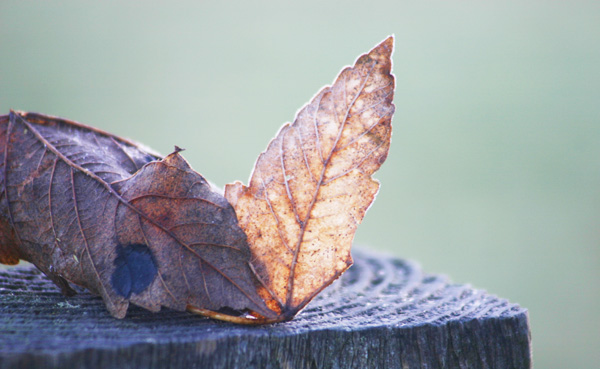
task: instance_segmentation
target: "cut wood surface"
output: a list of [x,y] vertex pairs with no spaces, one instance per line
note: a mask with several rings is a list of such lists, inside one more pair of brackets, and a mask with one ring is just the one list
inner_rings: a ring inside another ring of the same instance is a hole
[[52,282],[34,268],[16,268],[0,270],[0,368],[167,368],[478,368],[531,368],[531,340],[527,309],[466,285],[451,284],[444,276],[426,274],[413,262],[354,251],[355,265],[314,300],[293,321],[257,327],[237,326],[167,309],[154,313],[135,307],[131,307],[125,319],[114,319],[105,309],[101,299],[84,291],[73,297],[64,297]]

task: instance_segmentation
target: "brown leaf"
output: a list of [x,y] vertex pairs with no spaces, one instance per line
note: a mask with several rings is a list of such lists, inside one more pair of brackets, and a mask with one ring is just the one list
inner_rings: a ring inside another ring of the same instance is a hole
[[12,113],[0,117],[0,263],[15,264],[20,258],[32,262],[54,281],[67,295],[75,292],[68,283],[81,285],[102,296],[110,313],[119,319],[125,315],[130,302],[155,312],[164,306],[234,322],[255,324],[289,320],[317,294],[351,265],[350,246],[356,229],[380,186],[371,176],[386,159],[390,143],[394,85],[390,58],[394,40],[390,37],[340,73],[333,85],[320,91],[312,101],[299,112],[293,124],[286,124],[258,159],[248,188],[238,182],[225,188],[227,199],[213,190],[204,178],[194,171],[179,154],[179,148],[163,159],[137,144],[77,123],[33,113]]
[[224,197],[213,190],[204,178],[192,170],[177,150],[163,159],[134,143],[80,124],[37,114],[12,112],[7,116],[0,116],[0,262],[14,264],[19,258],[32,262],[67,293],[74,293],[68,282],[82,286],[101,296],[112,316],[123,318],[130,302],[155,312],[164,306],[179,310],[189,309],[219,316],[219,310],[251,311],[272,319],[276,315],[267,308],[256,291],[257,282],[248,263],[250,255],[245,235],[238,225],[234,210]]
[[387,158],[390,143],[393,106],[394,78],[391,74],[391,56],[394,38],[389,37],[367,54],[360,56],[354,66],[344,69],[330,87],[323,88],[297,115],[293,123],[284,125],[256,162],[248,188],[237,182],[226,187],[225,196],[235,208],[240,225],[247,235],[252,254],[252,264],[264,287],[260,292],[271,308],[281,314],[278,320],[290,319],[324,288],[341,275],[352,263],[350,249],[355,231],[378,191],[379,183],[370,177]]

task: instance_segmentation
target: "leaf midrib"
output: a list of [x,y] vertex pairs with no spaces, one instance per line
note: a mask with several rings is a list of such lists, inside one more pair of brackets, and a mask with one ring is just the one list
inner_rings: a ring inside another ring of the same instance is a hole
[[[331,159],[336,152],[336,148],[339,141],[345,128],[349,113],[351,109],[362,94],[367,81],[378,62],[373,60],[372,66],[366,74],[360,88],[347,108],[344,118],[341,122],[340,128],[328,156],[323,162],[323,166],[320,177],[316,185],[316,189],[310,204],[309,203],[306,219],[300,223],[301,225],[300,235],[296,244],[288,279],[288,285],[286,299],[286,308],[292,310],[294,314],[310,301],[317,294],[321,291],[321,289],[314,292],[295,307],[289,305],[293,298],[295,273],[298,257],[300,253],[300,249],[304,239],[306,228],[310,220],[310,215],[315,205],[325,177],[326,172],[330,163]],[[340,76],[338,76],[331,87],[329,87],[329,92],[332,92],[332,87],[337,83]],[[321,99],[316,109],[315,114],[317,114],[321,105]],[[287,181],[285,171],[283,175],[287,188]],[[335,110],[335,99],[334,102],[334,113],[337,121],[337,113]],[[338,276],[339,272],[334,275],[333,280]],[[346,88],[344,88],[344,95],[346,92]],[[318,130],[316,133],[318,140]],[[344,79],[344,84],[347,82]],[[293,210],[297,213],[296,209]],[[321,153],[322,151],[319,147]]]

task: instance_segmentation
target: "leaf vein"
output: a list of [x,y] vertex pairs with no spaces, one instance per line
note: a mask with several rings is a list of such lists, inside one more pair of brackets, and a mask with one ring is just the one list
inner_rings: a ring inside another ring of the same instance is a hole
[[293,254],[294,251],[288,245],[286,240],[283,235],[279,218],[278,217],[272,206],[271,202],[269,198],[267,188],[261,176],[261,182],[263,187],[263,191],[267,205],[269,206],[270,212],[273,217],[274,218],[276,223],[276,227],[278,231],[279,238],[280,238],[282,243],[287,250],[291,253]]
[[[345,122],[347,121],[349,112],[352,107],[356,102],[358,98],[362,93],[367,81],[378,62],[374,61],[363,80],[359,90],[354,97],[351,104],[347,108],[345,116],[339,129],[338,134],[330,152],[323,166],[318,184],[310,204],[308,208],[307,217],[301,228],[299,237],[294,250],[290,273],[288,280],[288,285],[286,301],[291,302],[293,297],[295,272],[301,246],[303,242],[306,227],[309,222],[311,213],[317,200],[319,193],[325,177],[326,172],[335,148],[340,139],[345,126]],[[310,301],[315,294],[314,294],[306,301]],[[333,110],[337,118],[337,111]]]
[[346,175],[347,175],[354,170],[360,168],[360,167],[364,161],[375,153],[385,142],[386,141],[382,141],[372,150],[366,155],[355,165],[341,173],[323,182],[323,186],[327,186],[328,185],[332,182]]
[[86,237],[83,230],[79,213],[77,201],[77,196],[75,188],[74,173],[74,169],[70,167],[70,177],[72,192],[73,207],[75,211],[75,214],[80,233],[84,243],[84,249],[88,256],[93,271],[96,276],[100,286],[104,292],[104,296],[108,296],[104,284],[101,279],[94,261],[92,257],[89,245]]
[[289,182],[289,178],[286,172],[284,153],[285,153],[284,148],[285,137],[289,129],[289,128],[282,131],[282,134],[280,142],[280,160],[282,173],[285,187],[287,195],[289,201],[297,223],[301,225],[302,221],[300,220],[296,205],[290,189]]

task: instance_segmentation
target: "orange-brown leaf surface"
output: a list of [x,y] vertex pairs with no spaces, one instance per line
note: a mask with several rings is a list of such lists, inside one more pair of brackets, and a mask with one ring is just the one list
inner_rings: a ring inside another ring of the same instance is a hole
[[226,187],[225,196],[234,207],[241,227],[246,233],[252,254],[252,265],[262,284],[261,295],[272,309],[280,314],[279,320],[290,319],[324,288],[341,275],[352,263],[350,248],[356,229],[378,191],[379,183],[371,177],[386,159],[390,144],[392,116],[394,112],[393,98],[395,82],[391,73],[393,38],[389,37],[368,53],[359,57],[353,66],[344,69],[330,86],[324,88],[305,106],[299,111],[293,123],[284,125],[258,159],[247,187],[237,182]]
[[217,314],[222,310],[251,311],[267,318],[277,317],[266,306],[256,290],[258,283],[249,264],[250,254],[244,232],[239,228],[233,208],[222,195],[214,191],[203,177],[192,170],[177,150],[163,159],[134,143],[77,123],[37,114],[12,112],[0,117],[0,263],[15,264],[20,258],[32,262],[67,294],[75,292],[68,283],[80,285],[101,296],[111,314],[119,318],[124,317],[130,302],[155,312],[163,306],[178,310],[189,309]]

